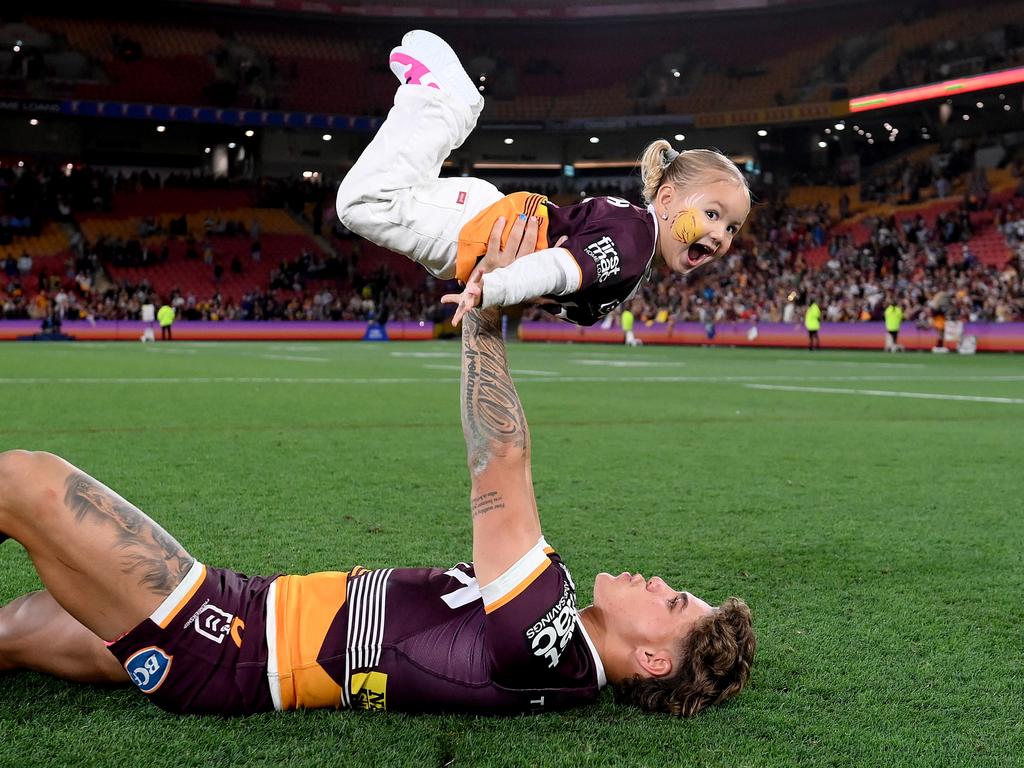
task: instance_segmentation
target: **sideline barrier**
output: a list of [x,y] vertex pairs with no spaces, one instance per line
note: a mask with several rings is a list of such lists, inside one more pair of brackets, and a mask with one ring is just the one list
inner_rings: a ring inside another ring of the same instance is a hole
[[[174,341],[358,341],[367,338],[368,323],[364,322],[236,321],[177,321],[173,327]],[[751,323],[724,323],[716,325],[714,337],[709,339],[704,325],[694,323],[638,325],[634,328],[636,336],[646,344],[802,348],[807,347],[807,333],[801,324],[759,323],[756,339],[748,339]],[[522,322],[519,327],[520,340],[532,341],[623,344],[625,338],[620,328],[581,327],[562,322]],[[886,334],[883,323],[823,323],[819,335],[823,349],[857,349],[882,351]],[[138,341],[149,324],[138,321],[70,321],[62,324],[62,333],[82,341]],[[976,337],[978,352],[1024,352],[1024,323],[966,323],[962,335]],[[430,340],[436,337],[434,324],[426,322],[391,322],[386,325],[387,339],[398,341]],[[936,334],[931,328],[921,329],[910,323],[904,323],[898,341],[908,350],[929,350],[935,345]],[[32,320],[0,321],[0,341],[11,341],[41,333],[41,322]],[[946,347],[955,351],[956,344],[947,340]],[[155,333],[159,342],[159,326],[152,324]]]
[[[688,322],[677,324],[634,325],[635,336],[646,344],[754,347],[774,347],[807,348],[808,335],[802,324],[772,323],[758,323],[756,339],[747,337],[753,323],[722,323],[715,326],[714,336],[710,339],[703,323]],[[519,338],[524,341],[599,343],[624,344],[624,335],[621,328],[582,327],[560,322],[526,322],[519,325]],[[863,323],[823,323],[819,335],[822,349],[857,349],[882,351],[887,335],[883,322]],[[977,339],[977,352],[1024,352],[1024,323],[964,323],[963,337],[973,336]],[[931,350],[935,345],[937,334],[932,328],[921,329],[912,323],[904,323],[899,334],[899,343],[907,350]],[[946,348],[956,350],[956,344],[947,339]]]
[[[239,321],[176,321],[172,327],[174,341],[289,341],[364,340],[370,324],[365,322],[314,322],[280,321],[253,322]],[[61,333],[82,341],[138,341],[147,327],[153,328],[159,344],[160,326],[139,321],[98,321],[94,324],[84,321],[69,321],[62,324]],[[391,322],[386,325],[387,340],[429,340],[434,338],[434,324],[426,322]],[[31,337],[41,332],[41,322],[33,320],[20,321],[0,321],[0,340],[16,340],[20,337]]]

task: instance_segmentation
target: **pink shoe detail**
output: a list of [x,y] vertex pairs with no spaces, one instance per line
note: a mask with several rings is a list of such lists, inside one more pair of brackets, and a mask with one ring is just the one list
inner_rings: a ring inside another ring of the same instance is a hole
[[[431,72],[423,63],[406,54],[398,52],[392,52],[389,62],[393,71],[396,70],[395,64],[408,68],[404,74],[406,84],[423,85],[439,89],[438,83],[432,81]],[[424,80],[429,77],[428,81]]]

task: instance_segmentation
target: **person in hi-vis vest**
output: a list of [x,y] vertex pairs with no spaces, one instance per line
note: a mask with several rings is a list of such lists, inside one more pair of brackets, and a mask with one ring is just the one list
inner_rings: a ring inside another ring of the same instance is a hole
[[632,347],[639,346],[643,344],[642,340],[636,338],[633,329],[634,327],[635,317],[628,307],[622,311],[621,318],[621,323],[625,338],[625,344]]
[[808,297],[810,301],[808,308],[805,314],[805,327],[808,333],[808,350],[820,349],[820,345],[819,332],[821,324],[822,311],[816,300],[812,297]]
[[885,341],[885,351],[895,352],[903,351],[904,347],[898,343],[898,336],[904,316],[904,310],[898,298],[890,297],[884,312],[884,320],[887,333]]
[[172,340],[172,328],[175,318],[175,311],[173,307],[167,304],[163,304],[159,309],[157,315],[157,319],[161,328],[161,336],[162,340]]

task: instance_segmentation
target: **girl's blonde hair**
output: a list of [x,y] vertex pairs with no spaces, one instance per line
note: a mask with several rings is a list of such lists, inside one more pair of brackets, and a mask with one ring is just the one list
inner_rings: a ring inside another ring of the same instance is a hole
[[715,150],[699,149],[676,152],[667,140],[657,139],[647,146],[640,159],[640,170],[643,189],[642,193],[644,201],[648,204],[652,203],[659,188],[668,182],[681,189],[719,181],[732,182],[742,187],[750,204],[750,194],[749,185],[737,166],[725,155]]

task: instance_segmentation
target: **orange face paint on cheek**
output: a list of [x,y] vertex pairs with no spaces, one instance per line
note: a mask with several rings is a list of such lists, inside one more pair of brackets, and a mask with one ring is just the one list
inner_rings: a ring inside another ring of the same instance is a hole
[[703,234],[699,224],[699,211],[694,208],[689,208],[683,210],[677,215],[672,224],[672,233],[675,239],[688,244],[692,243],[699,239]]

